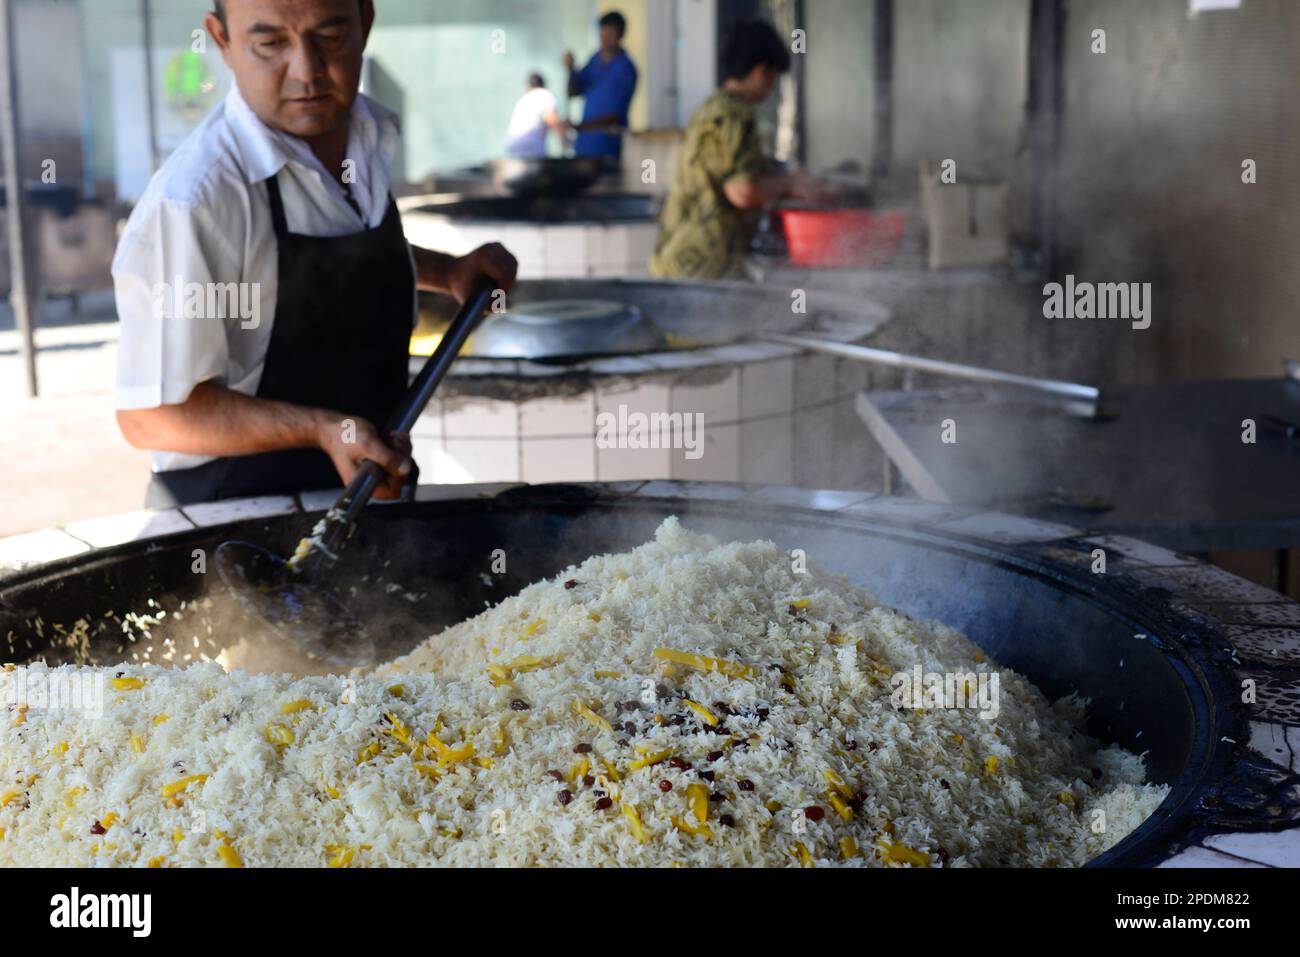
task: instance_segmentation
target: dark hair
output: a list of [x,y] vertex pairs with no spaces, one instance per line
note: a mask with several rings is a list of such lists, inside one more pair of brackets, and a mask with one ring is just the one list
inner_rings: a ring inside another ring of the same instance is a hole
[[545,88],[545,83],[544,79],[540,73],[531,73],[528,78],[528,84],[530,88]]
[[[213,0],[214,4],[214,9],[213,11],[224,27],[226,26],[226,17],[223,4],[223,0]],[[360,4],[364,5],[364,0],[360,0]]]
[[759,19],[742,18],[732,22],[721,45],[720,63],[723,79],[743,79],[757,66],[768,66],[780,73],[788,72],[791,65],[791,55],[784,41],[770,22]]
[[611,26],[616,28],[621,39],[624,36],[626,31],[626,19],[622,14],[616,11],[611,11],[600,18],[598,22],[600,27]]

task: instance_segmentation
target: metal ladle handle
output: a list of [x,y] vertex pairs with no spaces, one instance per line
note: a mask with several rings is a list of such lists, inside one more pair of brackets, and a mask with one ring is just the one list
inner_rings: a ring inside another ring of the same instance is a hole
[[1079,383],[1034,377],[906,354],[806,335],[767,333],[756,337],[770,342],[795,346],[853,360],[985,382],[1021,387],[1049,394],[1066,400],[1072,412],[1091,418],[1098,416],[1102,396],[1099,388]]
[[[436,348],[407,390],[387,424],[386,435],[407,434],[414,426],[437,388],[480,321],[496,291],[495,283],[485,277],[480,277]],[[333,562],[349,536],[357,519],[379,486],[384,474],[383,467],[368,459],[363,461],[350,484],[309,537],[302,540],[288,564],[291,572],[312,574],[322,561]]]

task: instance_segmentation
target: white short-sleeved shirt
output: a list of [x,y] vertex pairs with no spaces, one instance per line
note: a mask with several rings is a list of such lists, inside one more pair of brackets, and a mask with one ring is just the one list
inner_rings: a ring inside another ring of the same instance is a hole
[[545,157],[546,151],[547,117],[558,110],[556,96],[544,88],[537,88],[529,91],[516,103],[506,135],[506,152],[509,156],[533,158]]
[[[304,141],[263,124],[233,86],[227,97],[178,148],[154,176],[129,218],[112,266],[120,331],[115,402],[120,411],[183,403],[198,384],[211,381],[249,396],[257,393],[274,321],[278,279],[277,246],[265,181],[277,175],[290,232],[321,237],[345,236],[380,225],[386,212],[399,126],[397,116],[365,96],[358,96],[350,115],[347,156],[355,165],[351,191],[362,215],[348,203],[342,186],[328,174]],[[154,451],[155,472],[198,466],[211,458]]]

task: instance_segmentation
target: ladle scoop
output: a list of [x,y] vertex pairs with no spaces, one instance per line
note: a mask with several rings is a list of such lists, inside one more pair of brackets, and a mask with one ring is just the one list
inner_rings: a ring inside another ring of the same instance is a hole
[[[244,608],[286,645],[279,651],[302,653],[317,669],[344,670],[373,663],[375,644],[363,623],[326,587],[326,579],[384,475],[381,466],[366,459],[343,494],[301,542],[287,560],[261,546],[243,541],[227,541],[218,547],[214,559],[220,578]],[[408,434],[483,315],[496,291],[492,282],[482,277],[451,323],[440,342],[406,392],[387,425],[387,435]]]

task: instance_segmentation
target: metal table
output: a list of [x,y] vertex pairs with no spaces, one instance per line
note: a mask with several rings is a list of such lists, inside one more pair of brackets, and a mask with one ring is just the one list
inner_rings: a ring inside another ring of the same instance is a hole
[[[1300,423],[1300,381],[1263,379],[1125,386],[1104,390],[1105,407],[1115,418],[1093,421],[1071,417],[1039,400],[1007,391],[975,387],[860,394],[856,410],[893,465],[919,496],[932,501],[1000,509],[1047,520],[1122,533],[1183,552],[1300,548],[1300,441],[1266,428],[1265,415]],[[1254,444],[1242,440],[1248,418],[1257,424]],[[951,419],[953,443],[944,442],[945,421]]]

